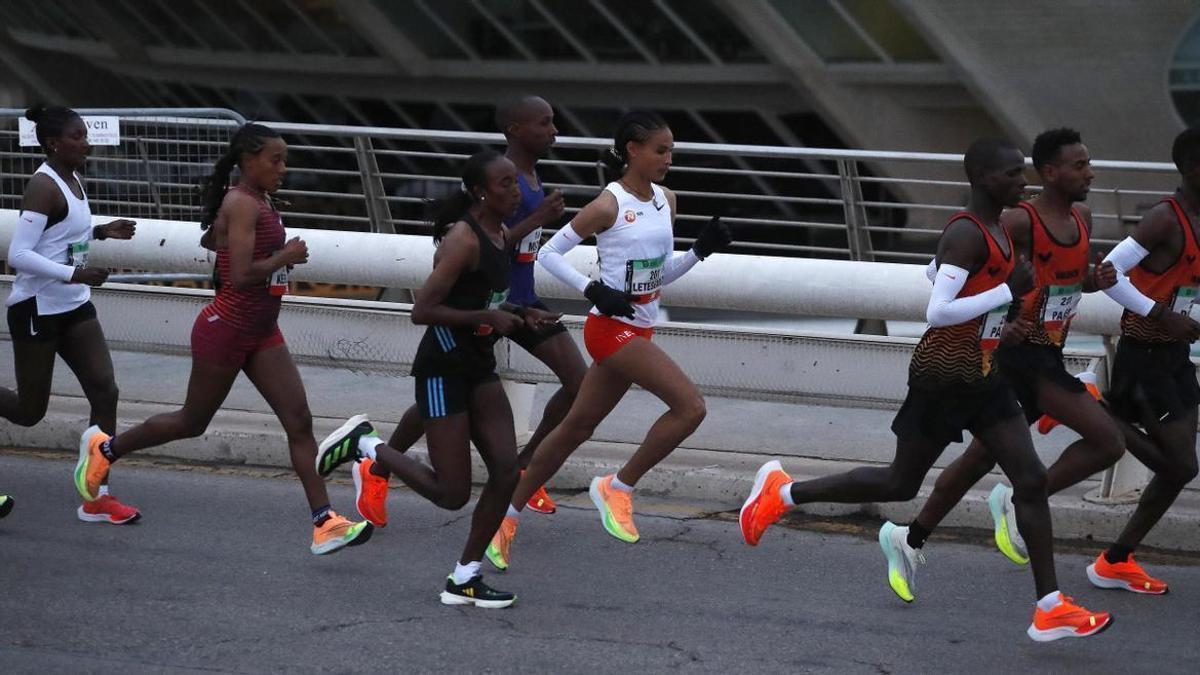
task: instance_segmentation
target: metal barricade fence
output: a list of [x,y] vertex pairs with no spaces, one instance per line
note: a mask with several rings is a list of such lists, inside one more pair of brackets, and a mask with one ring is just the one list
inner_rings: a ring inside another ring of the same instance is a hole
[[[946,217],[964,204],[968,187],[962,178],[961,155],[947,154],[823,149],[679,142],[667,184],[679,194],[678,244],[685,247],[711,215],[720,213],[737,231],[736,251],[756,254],[906,262],[928,260]],[[279,195],[287,202],[282,209],[288,224],[304,227],[380,232],[428,233],[424,204],[457,188],[463,158],[484,147],[500,147],[501,134],[271,122],[289,143],[289,177]],[[86,170],[94,210],[105,215],[190,220],[199,215],[198,188],[241,118],[236,112],[218,109],[129,109],[80,111],[86,114],[115,114],[122,120],[121,145],[96,148]],[[1096,224],[1096,243],[1102,247],[1123,238],[1127,225],[1175,184],[1175,170],[1169,163],[1094,161],[1098,177],[1090,198]],[[538,166],[547,188],[563,190],[571,214],[596,195],[605,181],[597,158],[612,142],[598,138],[559,137],[552,154]],[[41,160],[40,149],[17,146],[16,119],[23,111],[0,108],[0,208],[17,208],[28,176]]]
[[[94,144],[85,169],[89,201],[94,212],[132,218],[145,217],[179,220],[195,220],[198,213],[198,194],[201,183],[228,143],[231,131],[245,120],[231,109],[80,109],[84,117],[115,117],[119,122],[119,141],[114,145]],[[2,110],[0,114],[0,208],[19,208],[25,184],[44,158],[40,147],[21,144],[17,126],[24,111]]]

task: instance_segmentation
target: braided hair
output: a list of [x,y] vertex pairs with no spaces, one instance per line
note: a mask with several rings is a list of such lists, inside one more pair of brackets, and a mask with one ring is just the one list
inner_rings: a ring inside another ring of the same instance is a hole
[[200,222],[202,229],[208,229],[215,222],[220,207],[229,186],[231,172],[239,163],[244,155],[254,155],[262,150],[268,139],[281,137],[278,132],[264,125],[256,123],[247,123],[239,128],[234,134],[225,152],[215,163],[212,174],[206,179],[202,188],[202,203],[204,211]]

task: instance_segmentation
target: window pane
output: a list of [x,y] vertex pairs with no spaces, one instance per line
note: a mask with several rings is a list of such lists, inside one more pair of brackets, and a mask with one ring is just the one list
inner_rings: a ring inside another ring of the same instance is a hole
[[770,0],[773,6],[805,43],[826,62],[879,62],[878,57],[845,20],[824,0]]
[[939,60],[937,55],[911,24],[887,0],[840,0],[843,6],[858,22],[867,33],[896,61],[911,62],[935,62]]

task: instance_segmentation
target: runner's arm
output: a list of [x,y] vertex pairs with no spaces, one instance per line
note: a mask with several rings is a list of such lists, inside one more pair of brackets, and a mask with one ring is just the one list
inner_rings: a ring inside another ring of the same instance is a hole
[[934,327],[954,325],[975,318],[1011,301],[1012,295],[1008,285],[1003,283],[982,293],[961,298],[957,297],[966,283],[970,268],[976,267],[983,262],[982,258],[986,253],[986,243],[977,227],[968,220],[957,220],[948,225],[940,241],[937,259],[939,264],[926,314],[927,322]]
[[573,220],[562,227],[555,234],[539,251],[538,262],[558,280],[582,293],[591,282],[590,278],[577,270],[564,258],[567,253],[584,240],[605,230],[616,220],[616,198],[610,193],[605,191],[580,211]]
[[1150,251],[1156,246],[1166,241],[1171,231],[1171,222],[1165,215],[1165,210],[1157,207],[1145,215],[1134,233],[1121,242],[1105,257],[1104,261],[1112,263],[1117,273],[1117,283],[1103,292],[1123,307],[1141,316],[1148,316],[1155,311],[1155,301],[1141,293],[1130,281],[1127,274],[1149,255]]

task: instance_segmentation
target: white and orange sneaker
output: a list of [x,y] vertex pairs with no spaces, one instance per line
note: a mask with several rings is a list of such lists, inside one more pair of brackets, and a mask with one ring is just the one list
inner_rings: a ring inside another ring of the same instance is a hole
[[509,566],[510,547],[518,526],[517,518],[510,516],[506,516],[486,549],[486,558],[499,570],[507,570]]
[[1086,568],[1087,575],[1092,584],[1100,588],[1111,589],[1120,589],[1142,594],[1162,595],[1170,592],[1166,582],[1148,575],[1135,560],[1131,553],[1125,562],[1109,563],[1102,552],[1094,562]]
[[370,470],[375,464],[374,460],[364,457],[355,464],[352,470],[353,481],[355,488],[357,509],[361,516],[375,527],[382,528],[387,526],[386,500],[388,492],[388,479],[374,475]]
[[314,525],[313,541],[310,550],[314,555],[322,555],[336,552],[347,546],[356,546],[367,542],[370,538],[374,529],[370,522],[365,521],[354,523],[330,510],[327,519],[320,525]]
[[93,501],[86,501],[77,508],[77,517],[84,522],[98,522],[118,525],[136,522],[141,516],[140,511],[136,508],[122,503],[110,495],[103,494]]
[[99,488],[109,470],[110,462],[100,451],[101,444],[110,438],[106,433],[102,432],[98,426],[93,425],[82,433],[79,446],[79,457],[74,473],[74,482],[78,492],[87,501],[96,501],[99,497]]
[[756,546],[767,528],[776,522],[789,508],[780,495],[780,488],[793,480],[783,469],[779,461],[773,460],[766,463],[758,470],[754,485],[739,514],[739,524],[744,541],[751,546]]
[[600,513],[603,526],[609,534],[622,541],[629,543],[638,542],[640,536],[632,520],[632,493],[612,487],[612,480],[616,474],[611,474],[606,476],[593,478],[589,488],[589,495]]
[[1077,638],[1095,636],[1110,627],[1114,619],[1108,612],[1093,612],[1074,603],[1073,598],[1060,594],[1061,600],[1052,610],[1044,611],[1039,607],[1035,608],[1034,620],[1026,631],[1030,638],[1039,642],[1047,642],[1065,638]]

